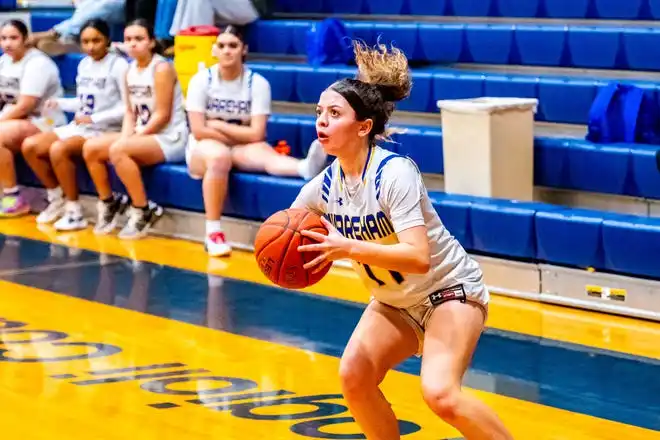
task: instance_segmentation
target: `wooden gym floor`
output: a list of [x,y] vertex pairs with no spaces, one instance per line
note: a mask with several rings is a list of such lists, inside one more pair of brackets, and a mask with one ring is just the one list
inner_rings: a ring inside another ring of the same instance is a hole
[[[337,376],[338,358],[369,296],[351,271],[335,268],[321,283],[301,293],[267,286],[250,254],[236,252],[229,260],[209,260],[200,244],[157,238],[127,244],[112,237],[96,237],[89,231],[57,235],[50,228],[37,229],[33,218],[0,221],[0,392],[2,433],[5,438],[29,439],[299,439],[308,438],[341,439],[361,438],[342,400]],[[491,304],[489,324],[464,383],[467,389],[494,407],[518,439],[551,440],[653,440],[660,439],[660,324],[528,302],[495,296]],[[433,416],[423,403],[419,390],[419,359],[409,359],[387,377],[383,386],[399,419],[404,439],[459,439],[458,433]]]

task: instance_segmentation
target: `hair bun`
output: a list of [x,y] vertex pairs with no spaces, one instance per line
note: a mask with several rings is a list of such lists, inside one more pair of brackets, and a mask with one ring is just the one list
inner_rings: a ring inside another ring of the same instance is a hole
[[404,99],[408,96],[408,91],[403,89],[397,85],[397,86],[393,85],[373,84],[382,96],[384,101],[389,102],[395,102],[400,101]]

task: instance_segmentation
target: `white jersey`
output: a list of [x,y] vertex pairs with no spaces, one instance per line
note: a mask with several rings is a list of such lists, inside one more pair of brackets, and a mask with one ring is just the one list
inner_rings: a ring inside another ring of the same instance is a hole
[[[3,112],[18,102],[18,98],[22,95],[38,97],[39,99],[37,106],[33,112],[32,117],[37,117],[41,116],[43,105],[46,100],[59,97],[63,95],[58,68],[52,59],[37,49],[28,49],[22,59],[16,62],[7,54],[3,54],[0,58],[0,99]],[[65,119],[64,114],[60,112],[55,119]]]
[[397,234],[412,227],[426,225],[431,258],[429,271],[424,274],[411,274],[398,272],[353,262],[353,266],[373,295],[377,300],[395,307],[406,308],[419,304],[435,292],[462,284],[467,296],[484,290],[481,269],[443,225],[429,198],[418,168],[409,158],[392,153],[379,147],[372,147],[369,151],[361,181],[350,192],[337,159],[304,187],[292,207],[306,208],[326,217],[344,237],[392,245],[398,243]]
[[264,77],[247,69],[237,79],[230,81],[225,81],[220,78],[217,64],[209,68],[197,72],[189,82],[186,100],[186,107],[189,112],[196,112],[205,113],[206,119],[221,120],[240,125],[250,125],[252,116],[263,115],[269,115],[271,111],[271,90],[270,85]]
[[125,77],[128,67],[128,63],[123,57],[110,53],[101,60],[97,61],[90,57],[86,57],[79,63],[76,81],[77,85],[76,91],[78,102],[77,114],[90,115],[96,128],[101,131],[119,131],[125,111],[125,105],[123,100],[125,93]]
[[[155,54],[149,65],[145,68],[140,70],[134,60],[131,64],[126,75],[129,98],[130,103],[137,117],[136,129],[139,133],[140,128],[146,125],[156,108],[155,69],[158,64],[162,62],[168,62],[168,60],[160,55]],[[173,96],[171,117],[169,123],[161,132],[163,134],[169,134],[180,132],[182,137],[187,131],[187,120],[183,103],[183,96],[180,84],[177,79],[175,84],[175,88]]]

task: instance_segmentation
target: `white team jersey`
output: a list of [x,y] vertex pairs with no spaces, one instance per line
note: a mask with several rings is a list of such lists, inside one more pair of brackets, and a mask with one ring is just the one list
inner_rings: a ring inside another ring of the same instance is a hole
[[[139,128],[147,124],[156,107],[155,70],[156,66],[162,62],[168,62],[168,60],[160,55],[155,54],[150,64],[145,68],[140,70],[135,61],[132,62],[127,73],[127,85],[130,103],[137,117],[136,127]],[[186,132],[187,122],[185,111],[183,104],[183,96],[180,84],[177,79],[173,96],[171,117],[169,123],[162,131],[163,134],[169,134],[178,131],[182,133]]]
[[59,70],[53,60],[37,49],[28,49],[22,59],[15,63],[8,54],[3,54],[0,58],[0,100],[4,112],[10,106],[16,104],[20,95],[35,96],[39,98],[38,104],[31,116],[41,116],[41,112],[44,102],[49,99],[59,97],[63,95],[59,74]]
[[237,79],[230,81],[225,81],[220,78],[217,64],[207,69],[201,70],[194,75],[189,83],[186,100],[186,107],[189,112],[200,112],[205,113],[207,119],[221,120],[240,125],[249,125],[253,116],[260,115],[269,115],[271,111],[271,92],[270,85],[264,77],[247,69]]
[[429,198],[420,173],[414,163],[409,158],[392,153],[379,147],[372,147],[369,152],[361,180],[352,194],[348,189],[337,159],[326,170],[307,183],[294,203],[292,207],[304,207],[326,217],[344,237],[390,245],[398,243],[397,233],[416,226],[426,225],[431,258],[429,271],[424,274],[407,274],[353,262],[353,266],[374,297],[381,302],[397,307],[404,308],[422,303],[432,292],[462,284],[467,294],[483,291],[482,272],[477,264],[443,225]]
[[92,120],[101,119],[98,123],[94,123],[96,128],[103,131],[120,131],[125,109],[122,93],[124,86],[124,77],[129,66],[125,59],[115,54],[110,53],[101,60],[97,61],[90,57],[86,57],[79,63],[76,81],[77,85],[76,91],[79,102],[78,113],[92,116]]

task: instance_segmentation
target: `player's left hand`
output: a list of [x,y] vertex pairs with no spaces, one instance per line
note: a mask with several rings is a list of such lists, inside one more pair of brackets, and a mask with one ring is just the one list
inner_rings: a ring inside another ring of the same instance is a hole
[[303,266],[307,270],[316,267],[312,273],[317,273],[336,260],[347,258],[349,253],[350,240],[341,235],[331,223],[325,218],[321,216],[321,221],[328,231],[328,235],[321,234],[317,232],[305,230],[301,231],[302,235],[318,242],[316,243],[298,246],[298,252],[320,252],[321,254],[317,257]]
[[82,114],[76,114],[74,120],[77,124],[86,125],[92,124],[93,122],[91,118],[91,116]]

